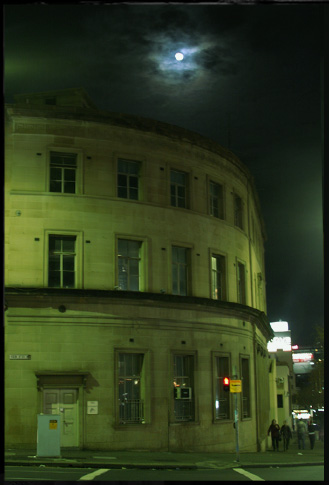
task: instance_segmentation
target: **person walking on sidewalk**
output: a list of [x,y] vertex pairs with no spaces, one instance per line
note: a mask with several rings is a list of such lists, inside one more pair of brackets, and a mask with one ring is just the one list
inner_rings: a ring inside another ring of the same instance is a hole
[[306,429],[306,425],[302,419],[300,419],[297,424],[297,431],[298,445],[298,449],[305,449],[305,439]]
[[292,438],[292,434],[291,429],[286,420],[285,420],[282,427],[281,428],[280,433],[283,438],[283,441],[284,451],[288,450],[290,438]]
[[310,441],[310,445],[311,451],[314,447],[315,441],[315,432],[317,429],[317,425],[313,423],[313,419],[311,418],[310,417],[308,428],[309,439]]
[[273,451],[279,451],[279,446],[280,430],[280,426],[277,424],[275,419],[273,419],[271,424],[268,430],[268,436],[271,432]]

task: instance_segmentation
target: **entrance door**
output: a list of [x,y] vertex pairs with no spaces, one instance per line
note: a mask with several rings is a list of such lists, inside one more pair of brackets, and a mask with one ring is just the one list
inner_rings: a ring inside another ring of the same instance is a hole
[[78,389],[44,389],[43,393],[44,413],[47,414],[57,414],[61,415],[61,447],[78,447],[79,442],[78,429]]

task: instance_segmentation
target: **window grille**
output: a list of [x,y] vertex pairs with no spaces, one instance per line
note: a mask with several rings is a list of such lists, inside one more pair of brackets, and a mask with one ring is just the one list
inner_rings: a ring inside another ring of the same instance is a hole
[[141,396],[142,374],[144,362],[144,354],[134,353],[120,353],[118,359],[119,413],[119,421],[121,424],[138,423],[142,423],[144,420],[144,401]]
[[223,378],[230,375],[229,368],[229,356],[215,356],[215,374],[216,378],[215,391],[215,419],[218,420],[226,419],[230,419],[230,393],[226,393],[223,389]]
[[174,399],[174,417],[175,421],[194,421],[194,394],[193,390],[194,384],[194,355],[174,355],[174,379],[173,381],[174,387],[190,387],[192,390],[191,399]]
[[247,418],[251,416],[250,409],[250,386],[249,363],[249,359],[247,358],[242,358],[241,361],[241,369],[242,391],[242,416],[243,418]]

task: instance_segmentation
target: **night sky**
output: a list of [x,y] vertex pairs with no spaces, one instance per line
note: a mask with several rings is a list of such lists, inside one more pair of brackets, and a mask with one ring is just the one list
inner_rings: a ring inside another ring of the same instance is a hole
[[[207,137],[232,150],[249,169],[254,177],[260,200],[267,233],[265,248],[267,309],[269,321],[288,320],[293,343],[308,345],[312,342],[316,325],[323,325],[323,257],[322,170],[323,164],[321,112],[322,85],[321,81],[324,27],[328,28],[328,4],[238,5],[159,4],[119,5],[5,5],[4,18],[5,102],[13,103],[13,94],[79,87],[84,87],[99,109],[137,115],[162,121],[189,129]],[[176,51],[185,54],[181,62],[175,59]]]

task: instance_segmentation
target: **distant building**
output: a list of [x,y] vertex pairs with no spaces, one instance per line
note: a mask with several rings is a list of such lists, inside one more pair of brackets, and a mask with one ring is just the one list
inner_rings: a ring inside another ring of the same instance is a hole
[[242,392],[238,397],[240,416],[240,450],[245,451],[265,450],[269,417],[269,397],[267,343],[273,336],[266,314],[264,251],[265,230],[252,177],[246,167],[230,152],[213,142],[181,128],[137,117],[99,111],[82,88],[55,92],[18,95],[13,105],[6,105],[5,168],[5,379],[6,447],[36,447],[38,413],[61,414],[61,446],[103,450],[235,451],[234,397],[223,391],[223,376],[235,376],[242,381]]
[[274,333],[274,338],[269,342],[267,347],[269,354],[272,359],[272,363],[270,372],[271,400],[271,411],[281,426],[286,419],[292,426],[292,397],[296,391],[295,378],[293,370],[293,366],[291,342],[291,332],[289,329],[288,322],[280,321],[270,323],[272,329]]

